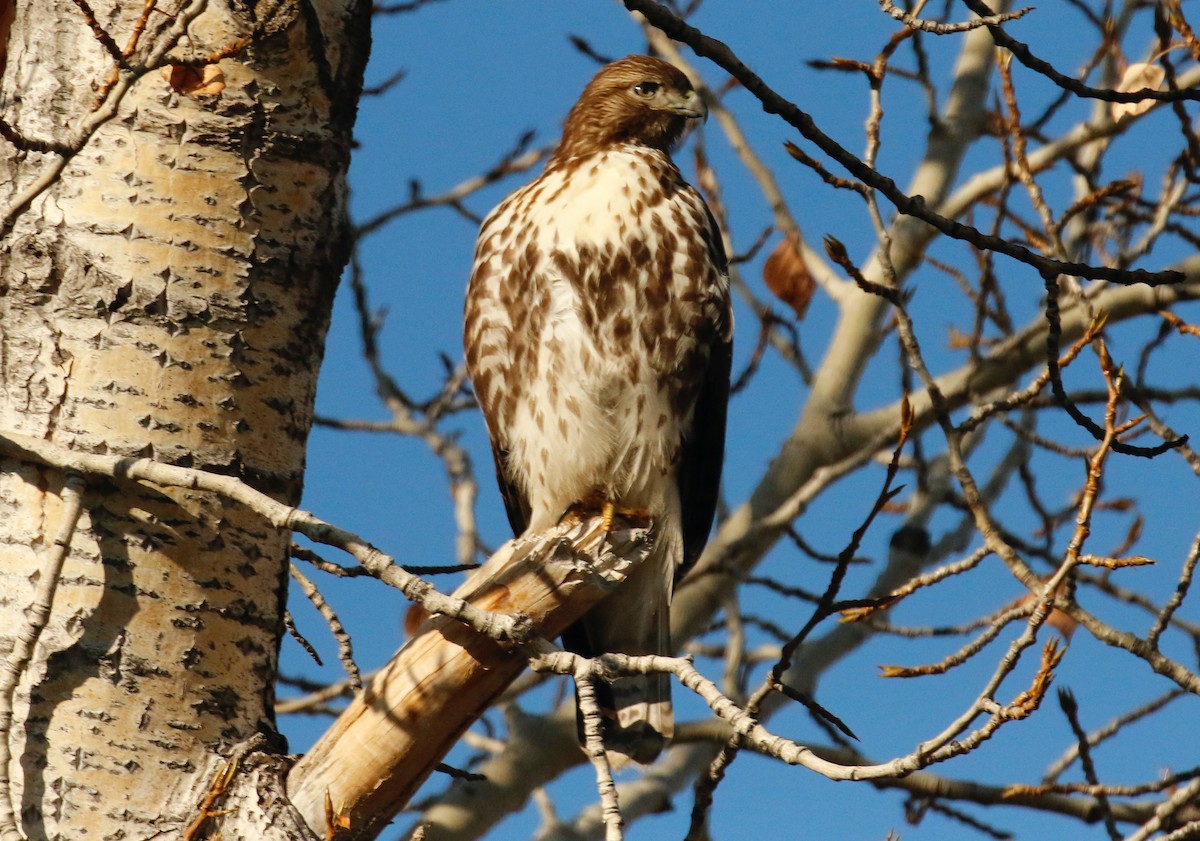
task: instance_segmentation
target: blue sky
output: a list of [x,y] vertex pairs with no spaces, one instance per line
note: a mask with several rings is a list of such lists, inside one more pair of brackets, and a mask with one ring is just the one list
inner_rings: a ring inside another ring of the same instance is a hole
[[[616,57],[646,49],[639,29],[614,0],[443,0],[414,13],[379,18],[367,84],[376,84],[402,68],[408,75],[385,96],[363,100],[356,134],[360,142],[351,173],[354,217],[360,222],[406,198],[413,178],[432,196],[490,167],[527,129],[536,131],[535,144],[548,143],[596,65],[570,45],[568,34],[583,35],[598,52]],[[838,55],[870,61],[897,26],[871,1],[783,4],[758,0],[708,0],[695,22],[732,46],[739,56],[849,149],[861,153],[868,105],[864,80],[855,74],[818,73],[804,62]],[[407,564],[451,563],[455,531],[443,468],[420,440],[316,429],[311,437],[305,507],[362,535]],[[476,232],[474,224],[447,208],[402,217],[364,242],[362,258],[374,307],[388,312],[381,339],[384,364],[416,399],[431,397],[442,381],[441,353],[460,359],[461,305]],[[743,756],[719,791],[713,814],[714,838],[882,839],[889,828],[923,841],[972,837],[966,828],[933,814],[916,827],[904,825],[900,796]],[[819,699],[859,733],[862,751],[878,761],[912,749],[914,741],[934,734],[973,698],[997,653],[939,681],[882,681],[877,664],[933,662],[958,646],[958,640],[904,641],[885,637],[854,653],[821,681]],[[814,241],[831,232],[861,261],[874,243],[870,223],[857,197],[833,191],[783,153],[782,142],[801,138],[738,90],[726,100],[776,175],[804,231]],[[1151,593],[1167,590],[1197,529],[1195,478],[1173,457],[1151,463],[1119,458],[1109,482],[1112,496],[1140,495],[1148,518],[1143,552],[1163,562],[1130,580]],[[745,499],[797,417],[807,393],[794,371],[772,359],[731,408],[725,494],[733,505]],[[1036,782],[1046,764],[1072,742],[1063,717],[1051,702],[1031,721],[1009,727],[979,753],[934,770],[967,780]],[[1085,728],[1169,688],[1078,633],[1057,678],[1079,694]],[[321,415],[385,420],[361,354],[352,304],[344,289],[338,300],[317,402]],[[368,670],[382,663],[400,643],[404,599],[371,581],[318,581],[353,636],[359,663]],[[838,552],[873,500],[883,473],[869,469],[825,494],[798,523],[799,532],[824,551]],[[923,94],[915,85],[893,77],[885,85],[886,118],[880,168],[903,186],[924,146]],[[962,621],[1021,595],[1017,583],[998,565],[943,591],[940,600],[901,607],[896,622]],[[771,220],[769,210],[711,120],[705,133],[731,215],[735,252],[748,248]],[[915,275],[914,310],[935,371],[961,364],[962,356],[946,350],[945,330],[966,312],[943,276],[926,270]],[[1077,11],[1053,1],[1011,28],[1066,70],[1082,62],[1090,49]],[[1195,764],[1194,745],[1153,738],[1147,728],[1144,743],[1101,751],[1102,770],[1123,783],[1148,779],[1159,767]],[[481,486],[478,514],[483,538],[494,546],[508,537],[480,419],[473,412],[450,420],[473,456]],[[1104,836],[1050,817],[975,808],[973,812],[1024,838]],[[332,666],[318,671],[292,642],[284,643],[284,672],[337,678],[335,648],[299,599],[291,610]],[[1042,283],[1030,269],[1000,260],[1012,310],[1024,319],[1037,313]],[[820,359],[835,318],[834,306],[819,293],[799,331],[811,365]],[[819,590],[828,571],[780,545],[762,568]],[[897,395],[894,345],[869,370],[860,408],[888,403]],[[594,799],[590,769],[579,769],[550,790],[563,818]],[[1065,504],[1083,473],[1079,462],[1060,458],[1042,475],[1042,493],[1057,505]],[[682,837],[691,800],[685,792],[673,812],[635,825],[630,838]],[[1117,511],[1096,520],[1096,551],[1118,544],[1130,517]],[[801,711],[774,718],[771,728],[798,739],[824,740]],[[480,217],[530,175],[515,176],[466,200]],[[322,719],[284,719],[293,750],[302,750],[325,725]],[[946,81],[958,42],[928,40],[934,79]],[[758,331],[753,314],[741,311],[734,371],[744,366]],[[898,519],[886,518],[868,535],[861,554],[880,559]],[[775,620],[800,626],[808,612],[753,592]],[[499,826],[494,838],[530,838],[537,819],[530,811]],[[1196,698],[1186,698],[1169,709],[1181,733],[1194,732]],[[1018,69],[1018,89],[1043,102],[1049,86]],[[873,569],[854,569],[843,592],[851,597],[869,585]],[[963,172],[996,162],[995,143],[970,155]],[[1200,429],[1195,409],[1179,408],[1171,422],[1187,432]],[[1136,353],[1137,331],[1114,337],[1114,354]],[[1142,632],[1149,622],[1124,608],[1105,607]],[[1050,422],[1043,430],[1086,445],[1064,422]],[[760,258],[742,270],[763,297]],[[961,246],[943,252],[971,272],[972,256]],[[1133,47],[1148,50],[1152,36],[1145,17]],[[1018,526],[1028,513],[1013,501],[1002,515]],[[1135,147],[1114,156],[1118,166],[1138,164]],[[725,78],[712,64],[696,62],[710,82]],[[954,522],[948,514],[934,519],[934,533]],[[1159,361],[1165,379],[1179,355]],[[675,690],[683,712],[701,713]],[[1046,184],[1062,186],[1067,175],[1051,173]],[[900,51],[899,65],[912,66],[911,52]],[[1194,342],[1179,351],[1198,360]],[[1076,107],[1057,124],[1086,112]],[[689,173],[690,154],[676,156]]]

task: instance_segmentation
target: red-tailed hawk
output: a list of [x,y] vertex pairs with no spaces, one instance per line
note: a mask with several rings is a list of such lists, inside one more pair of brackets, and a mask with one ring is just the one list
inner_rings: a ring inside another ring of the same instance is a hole
[[[701,552],[711,527],[722,466],[732,329],[725,253],[713,218],[701,196],[685,182],[669,154],[688,126],[706,116],[706,108],[684,74],[663,60],[632,55],[606,66],[590,81],[565,121],[563,137],[541,176],[506,199],[483,222],[466,300],[464,337],[467,364],[491,438],[499,482],[512,528],[517,534],[551,528],[574,504],[604,502],[650,514],[654,544],[652,556],[625,584],[562,637],[566,648],[581,653],[670,654],[668,607],[676,573]],[[615,763],[653,761],[673,730],[668,679],[660,674],[625,678],[596,688],[606,717],[605,743]]]

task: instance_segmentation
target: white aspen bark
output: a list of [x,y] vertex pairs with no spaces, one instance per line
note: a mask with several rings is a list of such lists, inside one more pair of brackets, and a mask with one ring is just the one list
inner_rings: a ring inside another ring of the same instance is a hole
[[[74,450],[140,457],[234,475],[290,505],[298,501],[316,380],[336,279],[345,258],[344,177],[367,43],[368,3],[314,3],[311,15],[290,4],[242,4],[185,0],[89,4],[46,1],[17,3],[0,95],[7,140],[0,141],[0,430],[41,438]],[[10,757],[0,798],[0,838],[103,838],[165,836],[209,837],[291,837],[286,817],[264,818],[281,771],[268,757],[243,751],[224,782],[212,783],[222,761],[248,742],[282,751],[272,723],[273,690],[285,592],[288,537],[242,507],[211,493],[84,477],[83,509],[43,631],[12,695],[12,722],[0,720]],[[7,457],[0,461],[0,660],[29,628],[27,613],[63,517],[64,472]],[[195,87],[188,72],[206,77],[209,87]],[[207,814],[195,812],[209,791]]]

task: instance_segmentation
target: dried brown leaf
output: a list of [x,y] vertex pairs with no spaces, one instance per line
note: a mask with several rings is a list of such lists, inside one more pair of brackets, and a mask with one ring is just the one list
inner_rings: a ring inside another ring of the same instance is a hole
[[1069,642],[1078,625],[1077,621],[1064,611],[1054,608],[1050,613],[1046,620],[1047,624],[1060,633],[1064,640]]
[[419,604],[413,603],[409,607],[405,613],[403,623],[403,629],[405,636],[409,638],[413,637],[420,626],[430,615],[428,611]]
[[[1074,632],[1078,626],[1078,622],[1065,612],[1057,608],[1051,608],[1045,623],[1058,632],[1062,637],[1064,641],[1069,643]],[[1015,607],[1025,607],[1037,602],[1039,597],[1029,592],[1014,603]],[[1064,581],[1060,586],[1058,595],[1066,594],[1067,586]]]
[[803,320],[817,285],[803,258],[799,236],[793,233],[780,242],[767,259],[763,268],[763,278],[769,290],[781,301],[791,308],[797,320]]

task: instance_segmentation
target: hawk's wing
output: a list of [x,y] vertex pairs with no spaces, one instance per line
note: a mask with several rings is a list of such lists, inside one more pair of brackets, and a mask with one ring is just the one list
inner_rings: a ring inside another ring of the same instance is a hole
[[692,567],[705,547],[716,511],[723,462],[727,404],[729,395],[732,342],[727,338],[712,348],[705,379],[693,413],[692,422],[683,439],[677,476],[680,495],[684,552],[683,562],[676,572],[676,582]]
[[[478,402],[487,425],[498,485],[513,534],[519,537],[526,529],[530,520],[531,506],[527,495],[510,471],[506,425],[512,409],[504,404],[519,399],[514,374],[526,365],[528,331],[522,332],[514,322],[511,311],[503,302],[511,278],[501,274],[492,263],[505,256],[508,249],[524,247],[527,241],[511,235],[525,221],[515,216],[521,195],[529,189],[529,184],[496,207],[482,223],[464,309],[464,346]],[[509,273],[523,271],[519,265],[504,265]]]
[[505,507],[509,522],[515,536],[520,536],[528,526],[531,508],[527,497],[521,490],[518,484],[510,479],[506,472],[507,451],[500,447],[494,437],[491,442],[498,485]]
[[[698,559],[706,544],[712,525],[718,500],[724,453],[725,433],[732,355],[732,318],[727,285],[719,304],[721,313],[689,427],[684,433],[677,472],[677,481],[680,495],[684,552],[683,562],[676,571],[675,580],[679,581]],[[727,274],[727,260],[719,227],[710,210],[705,206],[709,224],[709,255],[722,274]]]

